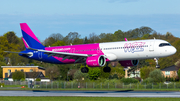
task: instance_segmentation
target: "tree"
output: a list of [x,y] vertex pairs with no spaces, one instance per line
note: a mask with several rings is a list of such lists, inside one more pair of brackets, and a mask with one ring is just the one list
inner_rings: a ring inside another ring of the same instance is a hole
[[7,39],[9,43],[19,44],[17,43],[19,43],[19,39],[18,38],[13,31],[10,31],[4,34],[4,35]]
[[112,42],[114,38],[113,36],[115,35],[111,33],[102,33],[99,35],[100,41],[98,42]]
[[140,69],[140,75],[142,79],[144,79],[148,78],[151,71],[155,70],[155,67],[148,67],[146,66]]
[[67,45],[74,44],[74,40],[77,39],[75,40],[79,39],[80,39],[81,34],[80,36],[77,32],[70,32],[67,36],[63,38],[63,40]]
[[65,46],[66,44],[62,41],[58,41],[53,44],[51,45],[54,46]]
[[180,68],[178,71],[178,76],[180,79]]
[[150,66],[148,61],[146,60],[139,60],[139,62],[137,66],[139,68],[145,67],[146,66]]
[[173,33],[167,32],[165,36],[166,36],[167,39],[168,37],[173,35],[171,34]]
[[155,83],[164,82],[165,80],[164,74],[160,71],[162,70],[156,69],[154,71],[150,72],[149,77],[152,78]]
[[79,70],[77,71],[76,71],[74,75],[74,79],[82,80],[83,77],[85,80],[89,78],[89,77],[88,73],[83,73]]
[[126,84],[134,83],[138,83],[138,80],[134,78],[122,78],[121,81]]
[[51,79],[49,80],[53,80],[55,78],[59,77],[59,73],[60,75],[59,70],[57,66],[52,66],[54,67],[48,67],[46,70],[46,76],[47,76]]
[[172,76],[171,74],[171,78],[173,79],[174,82],[177,76],[177,71],[173,71]]
[[114,35],[114,41],[124,41],[125,36],[123,32],[120,30],[116,31],[115,30],[113,37]]
[[87,35],[84,39],[83,45],[84,44],[88,44],[88,42]]
[[45,39],[43,43],[43,45],[47,46],[48,47],[55,43],[56,41],[53,37],[49,37]]
[[16,80],[20,81],[18,80],[25,79],[25,73],[21,71],[16,71],[12,73],[12,77],[14,81]]
[[89,77],[89,79],[92,80],[98,80],[96,79],[100,76],[101,72],[100,68],[99,67],[95,67],[93,68],[89,68],[89,73],[88,71]]
[[94,33],[90,33],[88,39],[89,43],[93,43],[97,42],[98,39],[99,41],[99,37]]
[[0,54],[4,56],[5,56],[9,53],[2,52],[5,51],[13,51],[17,50],[17,49],[19,46],[13,43],[8,43],[8,41],[6,37],[2,36],[0,36]]
[[179,70],[180,68],[180,59],[176,62],[175,63],[176,66]]
[[56,33],[50,35],[50,37],[51,37],[56,41],[54,42],[61,41],[62,41],[64,37],[62,37],[64,36],[59,33],[54,34]]
[[111,69],[111,73],[112,71],[111,75],[115,75],[116,74],[117,75],[119,79],[123,78],[125,74],[124,68],[120,67],[114,67],[112,68]]
[[3,76],[3,71],[1,67],[2,66],[6,66],[5,60],[3,56],[1,54],[0,57],[0,78],[3,78],[2,74]]

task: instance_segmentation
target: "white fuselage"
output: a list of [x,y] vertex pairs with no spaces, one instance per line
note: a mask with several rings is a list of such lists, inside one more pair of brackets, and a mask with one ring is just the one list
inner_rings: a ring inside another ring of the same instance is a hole
[[[157,58],[164,57],[172,55],[176,53],[176,48],[175,48],[168,43],[167,41],[156,39],[151,39],[149,40],[144,40],[126,41],[118,42],[100,43],[99,45],[102,51],[107,58],[111,61],[128,60],[138,59],[142,59]],[[163,45],[160,45],[161,44]]]

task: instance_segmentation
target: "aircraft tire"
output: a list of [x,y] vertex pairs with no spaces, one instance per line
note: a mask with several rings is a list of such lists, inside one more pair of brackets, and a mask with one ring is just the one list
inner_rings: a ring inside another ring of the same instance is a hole
[[111,72],[111,68],[109,67],[105,67],[104,66],[103,71],[107,73]]
[[156,68],[160,68],[160,66],[158,65],[156,65]]
[[83,67],[82,69],[81,67],[81,72],[84,73],[88,73],[89,69],[87,67]]

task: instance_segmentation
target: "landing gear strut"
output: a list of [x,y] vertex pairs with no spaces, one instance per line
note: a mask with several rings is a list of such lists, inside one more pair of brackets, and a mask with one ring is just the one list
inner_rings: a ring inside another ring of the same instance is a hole
[[86,67],[86,63],[85,65],[84,63],[85,67],[81,68],[81,72],[84,73],[88,73],[89,69]]
[[103,71],[107,73],[109,73],[111,70],[110,66],[109,68],[108,66],[109,62],[108,64],[107,62],[106,67],[103,68]]
[[156,68],[160,68],[160,65],[159,67],[158,62],[159,58],[154,58],[154,59],[156,63]]

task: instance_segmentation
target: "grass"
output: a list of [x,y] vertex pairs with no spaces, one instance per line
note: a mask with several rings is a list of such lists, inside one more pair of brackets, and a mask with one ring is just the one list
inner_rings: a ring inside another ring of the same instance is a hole
[[23,87],[21,86],[29,87],[26,85],[6,85],[3,87]]
[[136,98],[120,97],[1,97],[1,101],[179,101],[179,98]]

